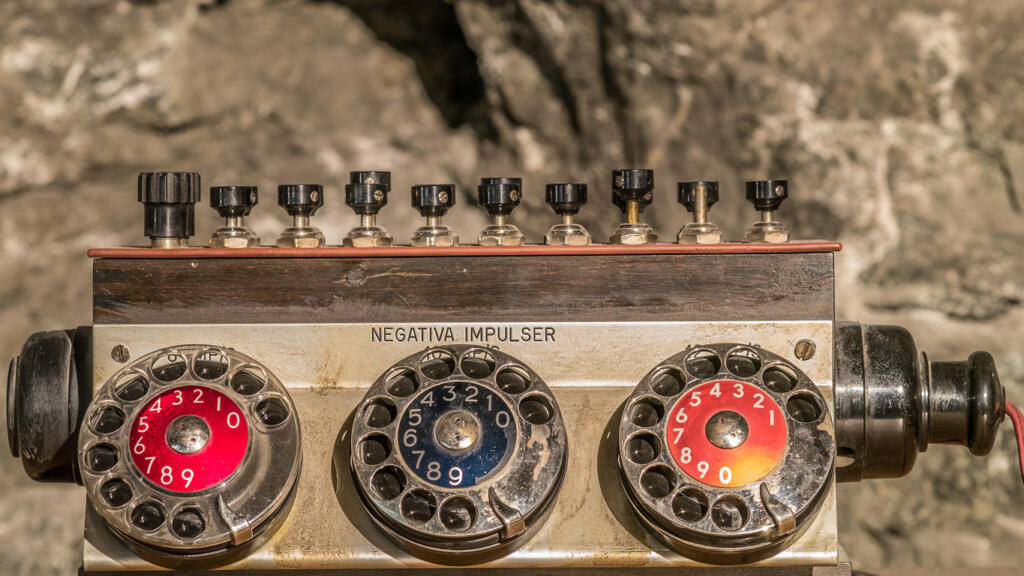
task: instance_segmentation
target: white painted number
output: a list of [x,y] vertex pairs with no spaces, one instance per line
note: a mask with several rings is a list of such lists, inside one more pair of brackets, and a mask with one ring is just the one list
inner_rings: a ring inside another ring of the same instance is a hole
[[709,464],[705,461],[700,461],[697,466],[697,468],[700,474],[700,478],[704,478],[709,470]]
[[501,411],[496,414],[495,421],[498,426],[503,429],[509,426],[510,422],[510,414],[506,411]]
[[160,483],[164,485],[168,485],[173,481],[172,468],[169,466],[165,466],[161,468]]
[[411,447],[416,445],[418,441],[418,438],[415,430],[410,428],[411,429],[407,429],[403,435],[402,442],[407,447]]
[[693,391],[689,404],[689,405],[694,407],[699,406],[701,402],[700,393],[699,391]]
[[452,467],[449,471],[448,478],[449,476],[449,484],[452,486],[456,486],[460,485],[463,479],[463,474],[462,470],[458,467]]
[[742,398],[744,394],[744,386],[738,382],[733,385],[734,389],[733,397],[737,398]]
[[181,389],[179,389],[174,391],[175,399],[171,404],[175,406],[180,405],[184,402],[183,393]]
[[190,485],[194,477],[194,472],[190,469],[187,468],[182,471],[182,479],[186,481],[185,487],[188,488]]
[[720,483],[725,484],[729,484],[732,479],[732,473],[730,468],[723,466],[719,472],[719,479]]
[[226,419],[228,427],[234,429],[239,427],[240,423],[240,414],[236,412],[232,412],[228,414]]
[[204,403],[202,399],[202,395],[203,389],[197,388],[192,390],[195,396],[193,400],[193,404],[199,404]]
[[455,391],[455,386],[449,385],[444,386],[446,393],[443,397],[443,401],[449,402],[453,401],[457,398],[457,394]]
[[147,416],[140,416],[137,429],[140,434],[148,431],[149,425],[146,421]]
[[685,447],[681,450],[680,457],[683,464],[688,464],[692,459],[691,449],[689,447]]
[[434,392],[430,391],[420,399],[420,403],[428,406],[433,407],[435,403],[433,399],[433,393]]
[[716,382],[709,393],[712,396],[719,397],[721,396],[720,383]]
[[679,428],[674,428],[673,431],[675,433],[675,437],[674,444],[678,444],[684,431],[684,427],[677,427]]
[[133,452],[138,455],[144,454],[146,449],[142,442],[141,436],[137,441],[133,447]]
[[469,393],[465,400],[466,403],[477,403],[476,397],[479,393],[479,389],[475,386],[470,386],[465,390]]
[[764,395],[760,393],[756,393],[752,396],[756,399],[752,407],[759,408],[764,408],[763,403],[765,399]]
[[427,471],[426,475],[428,479],[432,481],[438,481],[441,477],[441,472],[440,465],[437,461],[433,461],[428,464]]
[[422,417],[419,408],[414,408],[409,410],[409,424],[413,426],[419,426],[422,421]]
[[412,450],[412,454],[416,455],[416,461],[415,468],[419,470],[422,459],[425,454],[425,450]]

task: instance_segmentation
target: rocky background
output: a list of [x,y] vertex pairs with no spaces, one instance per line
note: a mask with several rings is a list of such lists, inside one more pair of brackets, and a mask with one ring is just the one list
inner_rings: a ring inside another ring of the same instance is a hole
[[[357,219],[343,206],[341,190],[350,169],[391,169],[396,193],[381,220],[404,242],[419,221],[403,191],[416,182],[459,183],[460,205],[449,220],[464,239],[473,238],[485,219],[469,194],[481,175],[523,175],[528,197],[514,218],[534,241],[556,220],[541,198],[545,181],[589,181],[593,197],[580,219],[598,237],[607,237],[618,219],[607,199],[610,168],[632,166],[654,167],[659,191],[646,216],[667,239],[689,218],[674,200],[674,181],[701,178],[721,181],[722,199],[711,214],[732,240],[756,217],[741,195],[744,179],[789,177],[793,196],[781,213],[798,237],[836,239],[846,244],[836,263],[839,318],[906,325],[932,357],[962,359],[975,348],[994,352],[1010,395],[1024,401],[1024,158],[1024,13],[1018,0],[954,1],[726,0],[310,1],[8,0],[0,4],[0,289],[0,357],[12,357],[30,332],[90,323],[90,247],[142,243],[141,208],[135,201],[135,176],[144,169],[200,170],[206,184],[259,184],[265,196],[250,223],[270,242],[287,221],[273,199],[277,182],[323,182],[328,206],[314,219],[336,245]],[[965,450],[932,446],[904,480],[840,486],[843,544],[858,567],[1014,567],[1024,562],[1024,495],[1009,434],[1004,434],[990,458],[974,459]],[[16,460],[3,456],[0,473],[0,574],[71,574],[80,556],[83,494],[79,488],[29,483]],[[204,239],[216,226],[215,213],[200,208],[196,228]]]

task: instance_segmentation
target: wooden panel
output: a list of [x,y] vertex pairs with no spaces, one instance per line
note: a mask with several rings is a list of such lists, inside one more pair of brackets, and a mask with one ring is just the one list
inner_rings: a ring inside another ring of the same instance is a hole
[[96,324],[353,322],[607,321],[688,321],[831,320],[834,315],[833,288],[833,256],[830,252],[795,254],[731,254],[362,258],[174,259],[101,259],[94,261],[94,320]]

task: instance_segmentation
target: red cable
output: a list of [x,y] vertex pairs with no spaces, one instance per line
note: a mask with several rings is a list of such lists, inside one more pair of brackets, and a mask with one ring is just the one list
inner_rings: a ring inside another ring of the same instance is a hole
[[1024,414],[1013,403],[1006,402],[1006,412],[1012,422],[1016,437],[1021,470],[1022,479],[1024,479]]

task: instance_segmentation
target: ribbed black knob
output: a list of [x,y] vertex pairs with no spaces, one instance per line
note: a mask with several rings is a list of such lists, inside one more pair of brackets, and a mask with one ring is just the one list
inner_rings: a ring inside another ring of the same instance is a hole
[[278,186],[278,204],[286,209],[287,213],[293,216],[311,216],[324,204],[323,187],[318,184],[291,184]]
[[191,172],[142,172],[138,178],[138,200],[145,204],[145,235],[151,238],[187,238],[194,234],[194,204],[201,199],[200,174]]
[[210,188],[210,204],[223,218],[247,216],[258,201],[258,188],[254,186],[215,186]]
[[357,171],[350,173],[350,183],[345,186],[345,202],[358,214],[377,214],[387,203],[387,198],[391,185],[391,176],[389,171]]
[[478,200],[481,206],[491,215],[509,215],[514,208],[518,206],[522,197],[522,178],[505,178],[482,178],[481,183],[478,187]]
[[748,201],[752,202],[758,211],[772,210],[776,210],[788,196],[788,182],[785,180],[764,180],[760,181],[752,181],[746,182],[746,197]]
[[576,214],[587,201],[587,196],[588,188],[586,183],[558,183],[545,185],[545,195],[546,203],[551,206],[556,213],[560,215],[565,214]]
[[625,169],[621,170],[614,170],[612,174],[612,186],[613,194],[619,196],[623,202],[633,201],[637,202],[650,201],[653,194],[654,185],[653,170],[645,169]]
[[443,216],[455,203],[456,188],[454,184],[428,184],[426,185],[414,185],[411,189],[412,206],[418,210],[423,217]]
[[718,185],[718,181],[688,181],[688,182],[678,182],[678,202],[684,206],[688,212],[693,212],[696,200],[696,190],[702,187],[706,189],[705,195],[706,207],[709,208],[718,201],[719,197]]

